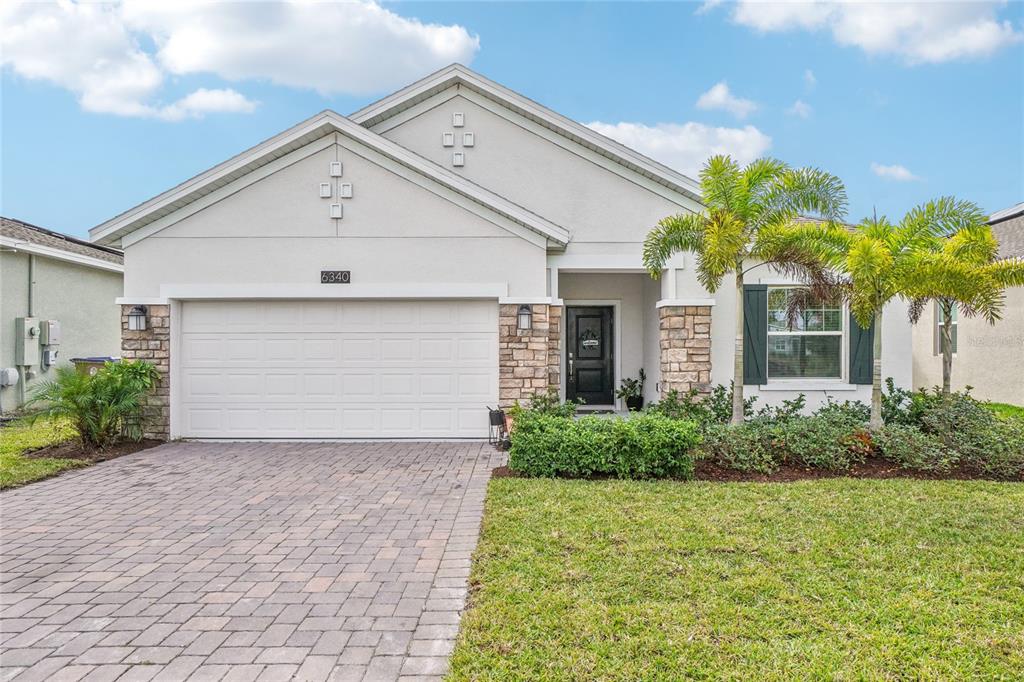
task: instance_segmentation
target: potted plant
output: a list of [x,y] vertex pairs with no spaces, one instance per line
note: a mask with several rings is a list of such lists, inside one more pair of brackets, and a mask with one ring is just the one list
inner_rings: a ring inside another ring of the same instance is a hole
[[638,411],[642,409],[644,404],[643,390],[646,379],[645,370],[640,368],[638,378],[624,378],[615,393],[616,397],[624,399],[628,410],[633,411]]

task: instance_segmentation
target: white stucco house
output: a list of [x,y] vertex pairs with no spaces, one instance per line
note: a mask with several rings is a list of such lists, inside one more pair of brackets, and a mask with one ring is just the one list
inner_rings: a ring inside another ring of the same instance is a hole
[[[641,265],[641,244],[649,229],[666,214],[699,210],[699,188],[693,180],[458,65],[449,66],[347,117],[327,110],[91,230],[93,241],[125,250],[123,356],[152,359],[167,377],[149,409],[153,435],[176,438],[473,438],[487,435],[487,406],[510,403],[550,386],[593,407],[622,409],[613,392],[623,378],[647,371],[646,399],[652,400],[668,391],[730,382],[736,296],[729,285],[712,296],[698,284],[687,255],[677,256],[657,281]],[[749,391],[773,402],[805,392],[811,400],[868,398],[862,371],[864,335],[851,332],[847,310],[821,310],[815,328],[797,332],[768,330],[770,289],[788,282],[764,267],[748,274],[747,305],[764,313],[751,315]],[[902,306],[886,310],[883,371],[907,387],[911,384],[910,329]],[[128,310],[143,307],[147,316],[146,330],[128,330]]]

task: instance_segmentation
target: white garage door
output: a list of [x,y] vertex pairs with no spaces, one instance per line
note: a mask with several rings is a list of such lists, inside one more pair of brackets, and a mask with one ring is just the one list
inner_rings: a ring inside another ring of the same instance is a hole
[[487,433],[487,406],[497,403],[497,304],[483,301],[213,301],[183,303],[177,419],[183,437],[234,438],[414,438],[485,437]]

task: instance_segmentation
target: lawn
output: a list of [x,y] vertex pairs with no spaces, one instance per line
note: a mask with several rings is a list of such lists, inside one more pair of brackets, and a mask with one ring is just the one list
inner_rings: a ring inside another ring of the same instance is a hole
[[490,483],[482,536],[474,560],[471,597],[452,662],[451,679],[826,679],[897,679],[1018,678],[1024,667],[1024,484],[946,481],[832,479],[794,483],[657,483],[500,479]]
[[1013,417],[1024,418],[1024,407],[1022,407],[1006,403],[984,403],[988,408],[997,415],[1003,417]]
[[66,469],[82,466],[85,462],[71,459],[33,458],[25,457],[23,453],[49,445],[63,442],[75,437],[75,432],[67,422],[40,418],[33,423],[26,418],[6,425],[0,429],[0,489],[12,487],[51,476]]

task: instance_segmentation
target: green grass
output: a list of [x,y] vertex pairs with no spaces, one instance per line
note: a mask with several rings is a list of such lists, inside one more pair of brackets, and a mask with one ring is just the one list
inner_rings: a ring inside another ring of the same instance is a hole
[[1024,418],[1024,407],[1014,405],[1006,403],[998,403],[990,402],[985,404],[992,412],[1001,417],[1011,417]]
[[782,484],[661,483],[495,479],[490,485],[481,540],[474,558],[471,596],[453,658],[450,679],[652,680],[697,679],[1017,679],[1024,668],[1024,484],[985,482],[838,479]]
[[80,460],[48,458],[27,458],[22,453],[49,445],[67,441],[76,436],[75,430],[66,421],[40,418],[33,424],[28,418],[4,426],[0,432],[0,489],[17,486],[51,476],[64,470],[85,465]]

